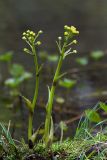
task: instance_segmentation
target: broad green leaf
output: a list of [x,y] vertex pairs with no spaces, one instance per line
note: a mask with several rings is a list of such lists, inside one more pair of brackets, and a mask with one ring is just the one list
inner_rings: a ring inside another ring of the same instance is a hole
[[12,60],[13,54],[13,53],[14,52],[10,51],[4,54],[0,55],[0,61],[8,62]]
[[14,77],[18,77],[22,75],[24,73],[24,69],[22,65],[17,64],[13,64],[10,70],[10,74]]
[[62,87],[69,88],[73,88],[76,84],[76,80],[64,78],[63,80],[59,80],[59,85]]
[[103,56],[104,58],[104,52],[99,50],[100,51],[93,51],[91,54],[91,58],[95,60],[100,60]]
[[102,102],[99,103],[101,109],[102,108],[106,113],[107,111],[107,104],[106,104]]
[[95,110],[87,109],[85,112],[87,118],[92,122],[96,122],[97,123],[101,121],[101,117],[100,116]]
[[76,62],[81,65],[84,66],[88,64],[88,58],[86,57],[82,57],[80,58],[76,58]]

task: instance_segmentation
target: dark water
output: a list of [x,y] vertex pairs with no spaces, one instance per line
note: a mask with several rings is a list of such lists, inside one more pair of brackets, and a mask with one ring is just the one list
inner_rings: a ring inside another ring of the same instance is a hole
[[[107,39],[107,10],[106,8],[107,4],[107,0],[67,0],[55,0],[52,2],[49,0],[41,1],[43,0],[24,0],[20,1],[12,0],[6,0],[8,1],[1,0],[0,3],[0,52],[1,54],[9,50],[14,50],[14,61],[23,64],[27,70],[33,72],[33,67],[32,69],[33,62],[32,58],[23,54],[22,49],[25,45],[21,39],[21,35],[24,30],[29,29],[37,30],[42,29],[44,30],[44,34],[41,38],[43,43],[40,49],[42,50],[46,50],[51,54],[56,52],[55,41],[57,36],[62,35],[63,31],[63,26],[66,24],[74,25],[78,27],[80,31],[80,35],[78,39],[79,42],[77,48],[79,52],[79,56],[88,56],[92,50],[104,50],[105,56],[101,61],[97,62],[91,60],[87,66],[82,67],[74,62],[76,57],[69,58],[64,62],[63,71],[68,71],[68,78],[73,78],[77,80],[77,85],[71,90],[67,91],[58,87],[56,94],[61,96],[66,99],[66,103],[60,106],[59,104],[55,103],[54,108],[55,121],[58,122],[61,120],[68,120],[81,114],[83,110],[87,108],[92,107],[100,100],[106,101],[107,91],[107,74],[106,72],[107,68],[106,64],[107,58],[106,53],[107,47],[106,43]],[[6,105],[7,98],[6,91],[1,82],[0,88],[2,88],[0,92],[1,97],[0,106],[0,120],[8,124],[9,120],[15,120],[15,125],[17,129],[12,131],[14,135],[20,137],[20,135],[25,135],[25,128],[27,128],[27,111],[24,104],[17,109],[16,110],[7,108]],[[38,101],[38,108],[35,113],[34,126],[39,126],[45,116],[45,111],[43,107],[47,100],[47,90],[46,85],[51,82],[51,78],[48,79],[49,75],[52,76],[49,70],[44,73],[43,78],[41,82],[40,97]],[[26,87],[26,92],[22,87],[22,93],[31,98],[33,94],[34,88],[34,80],[31,80]],[[0,70],[0,74],[3,74],[4,80],[7,76],[7,70],[5,65],[1,65]],[[76,121],[74,121],[68,125],[72,126],[72,130],[74,130]],[[20,128],[24,128],[22,133]],[[19,108],[22,107],[23,109]]]

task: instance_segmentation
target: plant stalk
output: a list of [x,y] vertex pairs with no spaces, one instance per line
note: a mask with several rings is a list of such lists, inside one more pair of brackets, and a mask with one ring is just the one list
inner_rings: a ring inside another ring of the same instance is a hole
[[33,129],[33,122],[32,124],[33,120],[33,112],[29,111],[29,115],[28,126],[28,140],[31,138]]
[[32,111],[29,110],[29,117],[28,132],[28,139],[30,139],[32,135],[33,127],[33,118],[34,110],[36,106],[37,99],[38,95],[39,83],[39,75],[38,70],[39,70],[37,57],[35,47],[34,45],[32,48],[32,50],[34,58],[35,69],[36,73],[36,79],[35,90],[33,99],[32,104]]
[[61,68],[63,60],[63,55],[60,55],[59,62],[58,60],[58,65],[55,73],[52,85],[50,92],[50,97],[48,101],[48,103],[46,109],[46,114],[45,127],[44,136],[44,140],[47,145],[48,142],[49,132],[50,128],[50,124],[52,111],[53,102],[56,86],[56,82],[57,84],[58,77],[60,73]]

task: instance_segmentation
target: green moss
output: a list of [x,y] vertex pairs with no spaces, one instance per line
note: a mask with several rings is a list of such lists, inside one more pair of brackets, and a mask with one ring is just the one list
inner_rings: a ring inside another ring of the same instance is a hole
[[[53,144],[51,148],[46,148],[44,144],[43,143],[39,143],[35,145],[35,147],[31,150],[29,149],[27,145],[20,145],[15,148],[11,147],[13,146],[8,146],[9,148],[7,149],[9,149],[7,153],[5,151],[4,158],[7,160],[12,160],[16,159],[21,160],[27,160],[25,159],[29,156],[35,155],[41,158],[40,160],[42,160],[42,158],[42,157],[47,160],[51,160],[51,159],[53,156],[55,160],[75,160],[79,159],[82,160],[82,158],[85,159],[102,160],[101,156],[102,157],[105,158],[107,152],[106,149],[106,144],[107,136],[101,133],[97,133],[97,135],[87,139],[80,139],[82,140],[76,139],[72,140],[70,139],[66,140],[61,143],[58,142],[54,143]],[[3,153],[3,149],[2,147],[2,151]],[[99,148],[99,152],[98,150]]]

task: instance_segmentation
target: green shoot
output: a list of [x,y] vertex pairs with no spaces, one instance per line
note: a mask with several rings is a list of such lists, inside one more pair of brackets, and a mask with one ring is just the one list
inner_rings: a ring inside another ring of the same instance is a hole
[[72,50],[72,48],[70,47],[72,44],[76,44],[78,42],[75,40],[73,40],[74,36],[79,34],[79,30],[78,32],[74,26],[68,27],[70,26],[64,26],[64,31],[65,29],[64,35],[64,39],[63,41],[62,37],[58,37],[58,41],[56,42],[58,47],[60,57],[59,55],[59,58],[58,63],[55,74],[54,76],[52,85],[50,89],[49,88],[49,93],[48,102],[46,108],[46,113],[45,128],[44,137],[44,141],[46,145],[47,146],[49,142],[49,134],[51,126],[51,119],[53,104],[54,97],[55,93],[56,85],[58,81],[61,74],[60,71],[61,73],[61,69],[64,59],[69,55],[74,53],[78,53],[77,52],[76,50]]
[[[29,103],[31,103],[30,108],[28,104],[29,111],[29,115],[28,130],[28,140],[30,140],[30,137],[31,139],[33,132],[32,134],[33,128],[33,118],[34,108],[35,110],[38,95],[39,83],[39,75],[42,68],[42,66],[39,67],[38,62],[37,54],[36,49],[41,43],[40,41],[37,41],[37,39],[42,32],[43,31],[39,31],[36,35],[33,31],[27,30],[27,31],[23,33],[23,35],[22,39],[29,45],[30,49],[30,51],[28,48],[24,48],[24,52],[26,52],[28,54],[32,55],[34,59],[35,68],[36,76],[36,80],[35,89],[34,96],[32,102]],[[28,98],[24,99],[26,98],[23,99],[25,100]]]

